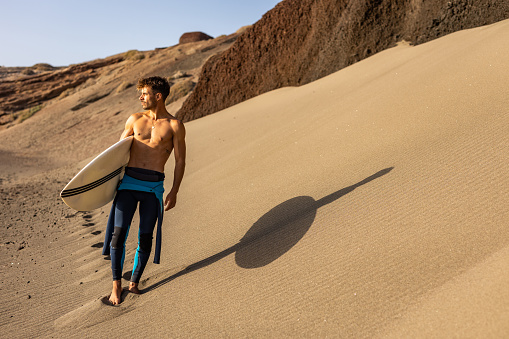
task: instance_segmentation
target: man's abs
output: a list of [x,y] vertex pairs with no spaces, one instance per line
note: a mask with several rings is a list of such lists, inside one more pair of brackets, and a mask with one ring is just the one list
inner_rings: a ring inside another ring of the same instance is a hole
[[154,145],[146,144],[135,139],[131,147],[130,158],[128,165],[130,167],[144,168],[145,169],[161,172],[164,172],[164,167],[171,153],[172,149],[168,149],[164,144]]

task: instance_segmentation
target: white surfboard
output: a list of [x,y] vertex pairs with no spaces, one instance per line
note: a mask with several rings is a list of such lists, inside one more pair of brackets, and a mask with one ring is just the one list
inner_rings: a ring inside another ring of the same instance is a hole
[[63,201],[70,207],[78,211],[90,211],[103,206],[109,202],[114,198],[118,184],[123,176],[125,167],[129,161],[130,149],[132,143],[133,137],[131,136],[116,143],[101,153],[83,168],[64,188],[60,194]]

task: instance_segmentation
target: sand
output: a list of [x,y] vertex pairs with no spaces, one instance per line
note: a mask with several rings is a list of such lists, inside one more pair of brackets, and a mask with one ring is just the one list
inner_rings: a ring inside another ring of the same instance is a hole
[[[508,226],[509,176],[507,171],[509,142],[509,20],[497,24],[456,33],[419,46],[401,44],[308,85],[273,91],[215,114],[187,123],[188,165],[176,208],[165,214],[161,265],[149,264],[141,281],[142,295],[126,294],[122,304],[114,308],[103,301],[111,289],[109,262],[100,255],[109,207],[79,214],[59,202],[58,191],[85,163],[119,137],[126,115],[109,118],[101,136],[87,129],[61,137],[38,135],[49,114],[35,116],[24,123],[0,133],[9,143],[0,153],[2,208],[0,216],[5,232],[1,238],[0,332],[7,337],[106,337],[114,336],[173,337],[383,337],[395,338],[509,337],[509,231]],[[36,157],[36,143],[45,137],[61,149]],[[135,245],[135,227],[127,243],[126,272],[133,260]],[[81,144],[86,149],[73,153]],[[171,160],[165,170],[172,172]]]

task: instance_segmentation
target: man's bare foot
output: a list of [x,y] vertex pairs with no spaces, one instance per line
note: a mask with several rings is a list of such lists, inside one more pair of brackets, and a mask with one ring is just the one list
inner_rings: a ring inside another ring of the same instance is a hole
[[129,285],[129,291],[135,294],[141,294],[140,290],[138,288],[138,283],[130,282]]
[[120,304],[121,300],[121,295],[122,291],[121,282],[120,280],[114,280],[113,283],[112,293],[111,294],[109,300],[110,301],[112,305],[116,305]]

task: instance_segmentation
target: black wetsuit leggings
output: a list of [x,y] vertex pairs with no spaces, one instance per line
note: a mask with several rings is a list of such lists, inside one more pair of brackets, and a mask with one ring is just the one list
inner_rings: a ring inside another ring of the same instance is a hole
[[132,282],[138,283],[145,267],[148,261],[152,245],[152,238],[155,225],[157,220],[160,203],[154,193],[129,190],[121,190],[117,192],[115,211],[114,229],[110,251],[113,280],[121,280],[124,260],[125,256],[125,244],[129,230],[130,225],[139,202],[139,211],[140,219],[138,239],[138,245],[135,256],[133,269],[131,277]]

